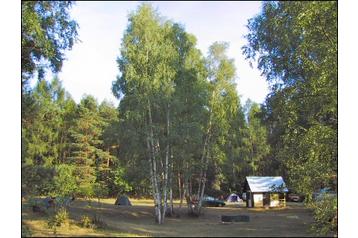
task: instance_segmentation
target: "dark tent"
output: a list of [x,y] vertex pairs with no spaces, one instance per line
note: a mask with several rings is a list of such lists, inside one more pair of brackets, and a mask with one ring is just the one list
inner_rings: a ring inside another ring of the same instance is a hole
[[126,196],[118,196],[115,202],[115,205],[130,206],[132,206],[130,201],[128,197]]

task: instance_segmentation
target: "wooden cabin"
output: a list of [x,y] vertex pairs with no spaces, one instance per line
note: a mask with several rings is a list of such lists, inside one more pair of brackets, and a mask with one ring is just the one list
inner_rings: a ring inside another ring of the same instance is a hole
[[275,207],[286,206],[286,195],[288,190],[281,176],[272,177],[264,176],[250,176],[245,178],[244,191],[246,194],[246,207]]

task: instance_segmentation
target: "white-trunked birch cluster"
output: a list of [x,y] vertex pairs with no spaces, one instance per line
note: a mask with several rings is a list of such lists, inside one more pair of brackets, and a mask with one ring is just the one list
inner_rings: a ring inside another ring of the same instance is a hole
[[[127,108],[123,113],[129,115],[125,120],[129,123],[134,122],[143,129],[142,134],[143,143],[146,147],[146,156],[154,201],[156,221],[160,224],[164,222],[166,214],[173,215],[173,182],[174,166],[183,179],[179,181],[179,191],[181,202],[186,199],[189,213],[197,216],[201,214],[202,200],[205,193],[207,171],[209,160],[215,159],[217,149],[222,142],[230,126],[228,122],[229,118],[235,115],[239,101],[234,82],[235,76],[235,69],[233,61],[226,56],[227,43],[215,43],[210,47],[208,57],[204,58],[195,46],[196,40],[194,36],[185,32],[183,26],[164,19],[149,5],[143,4],[133,13],[129,17],[128,27],[124,35],[121,50],[121,54],[117,61],[121,72],[113,86],[113,91],[121,101],[120,106]],[[194,146],[196,152],[186,155],[190,151],[189,146]],[[192,188],[198,189],[196,194]]]

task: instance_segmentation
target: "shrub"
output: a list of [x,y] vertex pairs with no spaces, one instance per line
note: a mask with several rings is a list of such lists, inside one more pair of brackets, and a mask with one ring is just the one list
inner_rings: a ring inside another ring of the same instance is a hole
[[84,214],[81,218],[81,219],[80,223],[82,227],[95,229],[98,228],[102,228],[102,229],[107,227],[107,225],[99,216],[95,215],[91,218],[89,216],[85,215]]
[[67,223],[68,223],[69,215],[66,209],[65,208],[61,208],[54,214],[55,215],[49,218],[48,224],[49,228],[53,229],[54,231],[55,234],[56,232],[56,227],[59,227]]
[[92,221],[92,220],[89,216],[85,215],[84,214],[81,218],[81,219],[80,223],[82,227],[87,228],[94,228]]
[[313,231],[321,235],[325,235],[331,233],[337,235],[338,223],[338,216],[337,197],[335,197],[325,196],[322,200],[312,203],[311,206],[313,209],[313,213],[315,222],[314,223],[312,227]]

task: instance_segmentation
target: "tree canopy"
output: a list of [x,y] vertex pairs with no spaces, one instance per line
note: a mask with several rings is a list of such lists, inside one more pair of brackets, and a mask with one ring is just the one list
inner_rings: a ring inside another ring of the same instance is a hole
[[258,60],[258,67],[271,85],[271,91],[263,105],[264,120],[269,132],[269,140],[272,150],[271,156],[273,164],[282,164],[276,167],[289,177],[291,186],[300,192],[306,194],[308,202],[311,198],[313,192],[322,187],[330,187],[337,190],[338,154],[338,113],[337,109],[338,87],[337,61],[338,57],[337,34],[337,2],[264,2],[260,15],[249,20],[248,25],[249,33],[246,37],[248,41],[247,45],[243,47],[243,52],[249,60]]
[[77,34],[78,25],[70,16],[69,10],[73,3],[70,1],[21,1],[21,8],[22,17],[21,26],[21,63],[22,67],[21,71],[22,83],[26,84],[31,77],[36,73],[41,80],[44,76],[45,69],[50,69],[55,73],[60,72],[65,56],[65,50],[70,50],[77,39],[78,32]]
[[[249,62],[258,61],[258,67],[270,85],[270,92],[261,105],[248,99],[244,104],[238,94],[236,81],[238,74],[234,62],[227,54],[228,42],[212,42],[206,56],[198,49],[196,37],[186,31],[183,25],[165,18],[149,4],[143,2],[128,17],[128,24],[123,36],[117,61],[119,75],[112,83],[112,93],[121,101],[116,105],[107,101],[99,102],[92,95],[83,95],[81,101],[76,103],[62,85],[61,80],[56,76],[50,81],[43,80],[45,70],[50,69],[55,73],[60,71],[67,50],[76,42],[78,26],[68,13],[73,2],[22,2],[22,84],[22,132],[22,193],[31,196],[65,196],[74,195],[86,198],[112,196],[122,193],[153,198],[156,223],[163,224],[166,216],[174,213],[173,199],[180,198],[180,208],[185,200],[188,213],[200,217],[204,195],[227,195],[232,192],[241,193],[246,176],[283,176],[290,188],[306,195],[307,204],[312,207],[320,231],[335,231],[337,223],[333,222],[327,225],[326,218],[336,221],[337,207],[336,200],[312,203],[312,194],[320,188],[327,187],[337,190],[337,172],[338,150],[337,146],[338,124],[337,99],[338,95],[337,56],[337,2],[264,2],[260,13],[248,21],[247,43],[242,49]],[[39,79],[33,88],[27,87],[28,80],[38,74]],[[322,212],[322,206],[328,207],[329,212]]]

